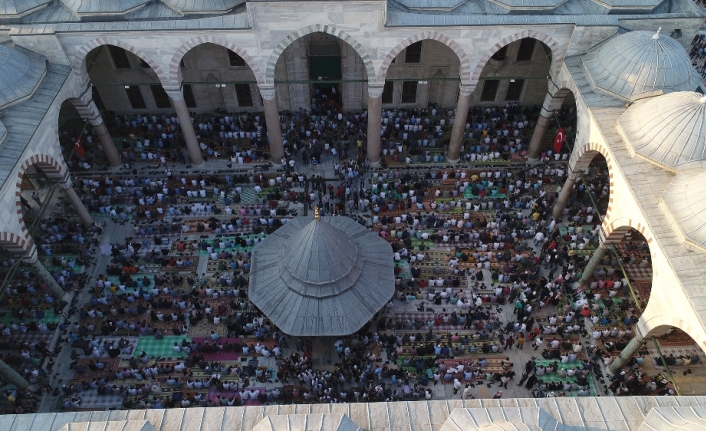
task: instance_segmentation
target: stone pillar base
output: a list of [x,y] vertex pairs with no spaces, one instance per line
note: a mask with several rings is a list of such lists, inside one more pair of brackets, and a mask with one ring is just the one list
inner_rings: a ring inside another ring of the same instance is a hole
[[528,165],[535,165],[539,163],[540,161],[540,159],[538,158],[534,158],[526,157],[525,163]]
[[460,162],[460,158],[458,159],[453,160],[451,159],[447,159],[447,162],[450,164],[455,165],[459,163]]
[[381,167],[381,161],[379,160],[375,162],[370,162],[370,168],[375,169],[377,169]]

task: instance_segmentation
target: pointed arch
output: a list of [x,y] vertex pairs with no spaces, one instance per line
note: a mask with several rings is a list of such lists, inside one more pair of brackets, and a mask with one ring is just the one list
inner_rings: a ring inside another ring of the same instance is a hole
[[17,174],[15,196],[16,212],[18,216],[18,222],[24,238],[20,237],[22,244],[31,244],[32,240],[27,229],[26,223],[23,218],[22,206],[20,198],[20,194],[23,177],[27,169],[31,166],[35,166],[41,169],[51,180],[60,181],[68,177],[69,173],[68,168],[63,161],[59,161],[50,155],[44,154],[36,154],[23,161]]
[[552,60],[550,68],[550,73],[555,76],[558,72],[557,65],[562,64],[563,60],[563,52],[558,42],[548,35],[540,31],[532,30],[524,30],[524,31],[508,36],[497,42],[487,51],[483,55],[473,71],[471,78],[471,82],[477,82],[483,69],[492,56],[499,50],[505,46],[515,41],[525,38],[533,38],[543,43],[549,47],[552,53]]
[[387,54],[380,68],[376,81],[381,83],[385,81],[386,74],[392,62],[402,51],[410,45],[419,41],[426,40],[435,40],[449,47],[456,55],[460,62],[460,72],[461,84],[469,84],[471,75],[471,63],[469,58],[463,49],[452,39],[441,32],[433,31],[425,31],[407,38],[402,41]]
[[164,87],[168,87],[170,83],[167,74],[157,62],[152,58],[139,49],[120,40],[107,37],[97,37],[80,47],[76,52],[74,61],[72,64],[72,68],[82,74],[88,75],[86,64],[86,60],[89,53],[96,48],[105,45],[111,45],[119,47],[137,56],[148,64],[157,75],[160,81]]
[[363,61],[367,72],[368,80],[373,81],[376,75],[374,66],[369,55],[363,46],[351,36],[347,33],[329,25],[316,24],[305,27],[286,36],[275,48],[270,57],[267,63],[265,79],[267,84],[274,84],[275,76],[275,68],[278,60],[287,47],[295,41],[309,34],[319,32],[332,35],[342,40],[350,45],[356,51]]
[[168,75],[169,82],[175,85],[181,82],[181,69],[180,65],[183,58],[190,50],[198,46],[206,43],[210,43],[221,46],[234,52],[240,56],[249,67],[255,76],[257,84],[265,84],[265,79],[258,65],[250,55],[243,49],[229,42],[223,37],[208,35],[202,35],[189,40],[182,45],[175,53],[170,63]]

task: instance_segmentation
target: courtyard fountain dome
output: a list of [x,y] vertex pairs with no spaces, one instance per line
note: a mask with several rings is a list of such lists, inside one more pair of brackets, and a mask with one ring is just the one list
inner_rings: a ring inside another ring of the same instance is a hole
[[373,317],[390,299],[394,292],[394,268],[391,245],[379,236],[348,217],[313,217],[298,217],[288,222],[254,247],[252,254],[249,295],[250,300],[285,333],[294,336],[340,336],[354,333]]
[[706,97],[702,94],[694,92],[677,92],[652,98],[635,104],[618,118],[618,130],[631,151],[661,166],[674,171],[692,168],[706,169]]
[[590,51],[581,59],[591,87],[595,90],[632,103],[639,98],[678,91],[694,91],[701,85],[701,81],[692,65],[688,54],[679,42],[668,36],[658,32],[642,31],[633,31],[615,36]]
[[0,45],[0,109],[22,101],[30,97],[37,89],[46,73],[47,68],[45,59],[40,55],[25,49],[17,47],[11,47],[4,45]]

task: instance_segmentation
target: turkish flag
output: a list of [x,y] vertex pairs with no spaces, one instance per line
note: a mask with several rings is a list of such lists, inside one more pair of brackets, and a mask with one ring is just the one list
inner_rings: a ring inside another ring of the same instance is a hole
[[78,138],[75,143],[74,146],[75,151],[79,158],[83,158],[85,154],[85,150],[84,149],[80,143],[80,138]]
[[563,128],[559,127],[557,134],[554,140],[553,147],[555,153],[559,153],[560,152],[563,145],[563,143],[566,138],[565,131],[564,133]]

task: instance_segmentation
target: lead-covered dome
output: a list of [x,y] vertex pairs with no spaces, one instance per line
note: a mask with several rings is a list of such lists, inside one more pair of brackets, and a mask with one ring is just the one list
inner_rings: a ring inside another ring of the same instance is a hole
[[0,17],[7,18],[14,18],[21,17],[44,7],[53,1],[51,0],[2,0],[0,3]]
[[245,2],[242,0],[161,0],[166,4],[182,13],[224,13]]
[[387,241],[349,217],[322,217],[318,220],[307,217],[295,217],[253,247],[250,276],[249,298],[283,333],[296,336],[336,336],[349,335],[357,331],[377,313],[381,310],[394,294],[395,286],[394,265],[391,246]]
[[678,174],[662,195],[662,201],[688,242],[706,250],[706,172],[690,176],[683,173]]
[[0,109],[21,101],[31,96],[37,88],[41,82],[43,77],[46,73],[46,61],[40,55],[18,47],[9,47],[4,45],[0,45]]
[[647,31],[632,31],[612,38],[587,53],[582,60],[590,85],[594,89],[631,102],[645,96],[678,91],[694,91],[702,84],[692,65],[687,52],[677,41],[667,36]]
[[676,92],[636,103],[618,118],[618,130],[632,151],[658,164],[673,170],[695,167],[706,168],[706,95],[694,92]]

